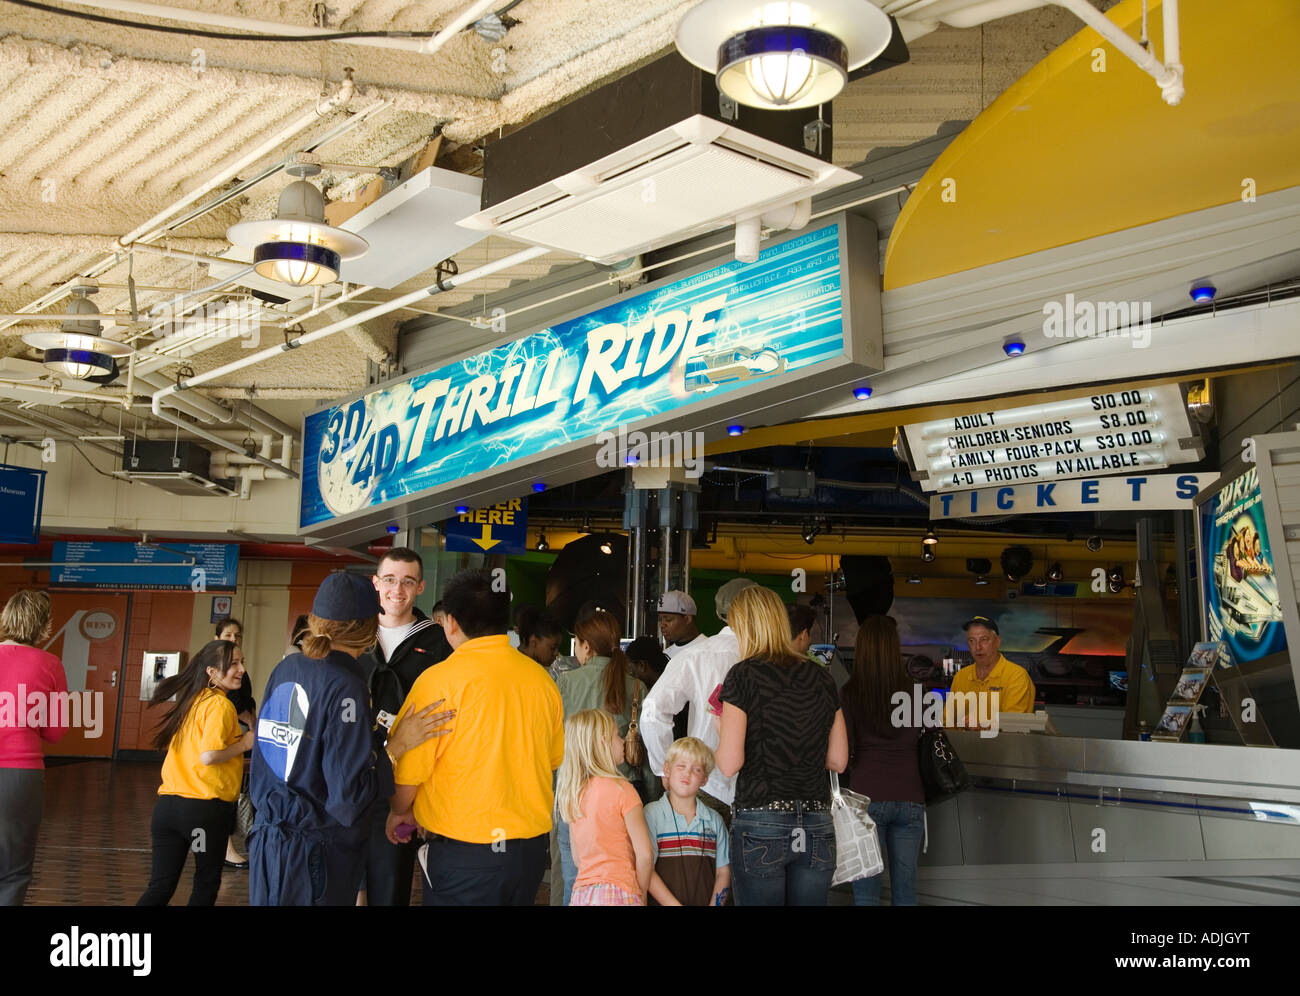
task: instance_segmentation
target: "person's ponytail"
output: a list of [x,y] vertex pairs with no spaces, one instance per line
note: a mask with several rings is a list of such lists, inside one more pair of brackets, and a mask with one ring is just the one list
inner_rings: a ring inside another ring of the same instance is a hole
[[586,642],[591,648],[594,655],[607,657],[609,661],[603,679],[603,693],[604,709],[615,715],[626,714],[629,706],[626,687],[631,665],[620,647],[621,632],[617,619],[608,611],[597,611],[575,623],[575,637]]

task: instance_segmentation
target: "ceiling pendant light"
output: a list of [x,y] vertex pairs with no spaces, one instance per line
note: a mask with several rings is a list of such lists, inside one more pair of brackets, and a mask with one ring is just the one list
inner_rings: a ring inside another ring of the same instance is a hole
[[73,298],[66,309],[68,313],[84,317],[65,319],[61,324],[59,332],[36,332],[23,335],[25,344],[44,350],[42,362],[50,371],[58,376],[81,380],[105,378],[110,381],[116,374],[115,357],[128,355],[133,351],[126,344],[102,338],[98,334],[101,328],[100,311],[88,297],[98,292],[99,286],[94,280],[86,279],[69,288]]
[[276,217],[270,220],[241,222],[228,229],[227,237],[233,244],[252,250],[255,271],[264,278],[299,287],[328,284],[339,278],[341,261],[360,257],[370,248],[365,239],[350,232],[325,224],[324,198],[319,189],[304,178],[320,173],[320,166],[312,163],[296,163],[286,168],[286,172],[297,178],[280,195]]
[[843,88],[850,73],[877,58],[889,45],[894,29],[889,17],[870,0],[819,0],[754,4],[753,0],[705,0],[687,12],[679,22],[675,39],[678,50],[689,62],[706,71],[716,73],[719,91],[739,103],[761,108],[788,109],[811,107],[831,101]]

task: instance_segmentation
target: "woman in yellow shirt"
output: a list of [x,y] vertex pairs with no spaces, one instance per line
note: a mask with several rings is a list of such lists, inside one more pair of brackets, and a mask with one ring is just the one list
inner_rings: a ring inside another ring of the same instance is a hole
[[226,693],[240,688],[244,670],[241,650],[234,642],[215,640],[203,647],[180,673],[160,683],[152,700],[155,705],[176,697],[176,704],[165,716],[154,746],[167,751],[162,770],[162,782],[151,822],[153,853],[150,884],[136,905],[147,906],[168,905],[191,852],[195,854],[196,871],[189,906],[215,905],[242,776],[243,752],[253,747],[254,734],[251,730],[241,735],[237,714]]

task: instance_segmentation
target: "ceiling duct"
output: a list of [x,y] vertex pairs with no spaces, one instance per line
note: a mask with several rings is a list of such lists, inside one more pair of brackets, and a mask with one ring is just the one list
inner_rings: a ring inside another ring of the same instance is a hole
[[830,164],[831,136],[830,105],[799,111],[769,111],[740,106],[719,94],[712,78],[673,54],[568,105],[541,120],[486,146],[482,210],[460,224],[573,254],[606,264],[809,199],[812,195],[859,179],[855,174]]
[[122,469],[113,472],[114,476],[132,482],[146,484],[177,495],[192,497],[199,496],[235,496],[238,492],[210,478],[211,453],[191,441],[178,441],[174,442],[137,440],[124,447],[122,458]]

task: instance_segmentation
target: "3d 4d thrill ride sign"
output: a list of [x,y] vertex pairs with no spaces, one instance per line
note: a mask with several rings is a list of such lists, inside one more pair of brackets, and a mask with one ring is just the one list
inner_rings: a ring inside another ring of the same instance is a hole
[[[309,415],[304,421],[300,532],[334,538],[364,536],[385,521],[443,519],[457,505],[480,507],[530,492],[535,482],[548,486],[597,475],[595,436],[620,426],[690,428],[722,435],[727,421],[780,404],[794,416],[817,403],[806,382],[814,376],[844,384],[876,368],[881,354],[874,230],[859,219],[840,216],[828,225],[773,241],[754,264],[730,262],[661,283],[596,310]],[[762,421],[778,421],[773,410]]]

